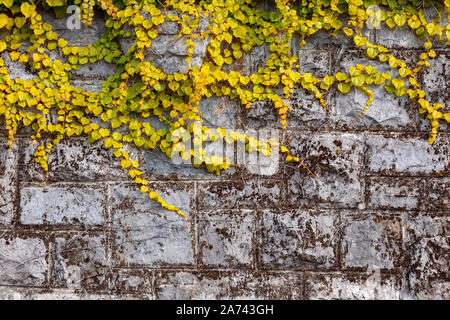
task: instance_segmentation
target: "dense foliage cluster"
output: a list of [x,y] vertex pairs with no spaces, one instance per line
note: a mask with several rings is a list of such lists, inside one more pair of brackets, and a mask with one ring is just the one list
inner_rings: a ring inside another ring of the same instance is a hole
[[[256,151],[268,155],[276,141],[260,141],[237,132],[220,128],[212,129],[205,126],[195,126],[194,122],[203,120],[198,108],[200,99],[214,95],[238,99],[243,106],[250,109],[255,101],[271,100],[279,115],[280,122],[285,129],[290,108],[285,102],[298,85],[314,95],[325,108],[324,94],[334,85],[344,95],[354,87],[368,96],[367,104],[357,121],[371,105],[373,98],[371,87],[383,85],[388,93],[399,97],[404,95],[416,102],[420,113],[426,114],[432,126],[429,142],[435,141],[440,120],[450,122],[450,114],[442,112],[443,105],[428,101],[416,78],[421,69],[430,65],[428,60],[437,57],[432,47],[433,41],[450,42],[450,26],[442,23],[449,15],[450,1],[420,0],[273,0],[274,11],[266,12],[258,9],[257,0],[169,0],[165,2],[156,0],[42,0],[37,1],[15,0],[0,0],[0,27],[3,33],[0,45],[1,56],[9,55],[10,59],[29,66],[37,76],[31,80],[11,79],[3,61],[0,57],[0,115],[4,120],[11,145],[19,125],[30,126],[34,132],[32,139],[37,144],[36,161],[48,172],[47,155],[63,138],[74,136],[86,136],[90,142],[101,140],[106,148],[111,149],[141,191],[164,207],[185,217],[184,213],[174,206],[168,204],[156,193],[148,188],[149,184],[137,161],[131,159],[125,146],[130,145],[147,149],[158,148],[169,157],[176,154],[185,159],[191,159],[193,165],[218,174],[229,167],[228,159],[207,155],[202,147],[193,150],[184,148],[181,138],[186,132],[193,136],[193,143],[199,145],[204,140],[221,138],[228,143],[243,142],[248,152]],[[298,57],[293,55],[290,46],[293,35],[300,35],[302,44],[319,31],[327,31],[332,38],[340,33],[353,39],[355,45],[365,51],[367,57],[387,64],[400,75],[396,78],[371,66],[355,65],[347,71],[319,78],[300,69]],[[173,21],[180,25],[179,37],[185,37],[188,55],[186,61],[190,64],[197,40],[208,39],[207,58],[200,67],[191,65],[182,73],[166,74],[145,59],[145,51],[158,35],[157,27],[166,21]],[[106,31],[98,41],[82,48],[71,46],[54,32],[51,25],[44,22],[37,10],[53,9],[58,17],[64,15],[67,5],[80,5],[82,23],[90,25],[94,14],[94,7],[100,9],[106,17]],[[389,28],[408,27],[424,40],[424,50],[415,68],[410,69],[405,62],[395,56],[385,47],[371,43],[360,31],[369,23],[375,26],[386,24]],[[89,92],[74,87],[70,84],[71,72],[84,64],[97,62],[102,60],[116,65],[118,71],[103,82],[102,92]],[[245,75],[224,67],[240,59],[253,48],[265,44],[270,48],[270,56],[263,67],[253,74]],[[423,10],[432,6],[440,13],[435,21],[427,21]],[[292,155],[286,147],[280,146],[281,152],[287,161],[293,161],[304,167],[300,159]],[[129,39],[134,42],[128,52],[123,52],[117,39]],[[147,120],[154,116],[166,126],[167,130],[153,128]],[[57,49],[64,59],[50,59],[49,53]],[[206,29],[200,22],[204,19],[209,20]],[[375,5],[383,10],[374,10]]]

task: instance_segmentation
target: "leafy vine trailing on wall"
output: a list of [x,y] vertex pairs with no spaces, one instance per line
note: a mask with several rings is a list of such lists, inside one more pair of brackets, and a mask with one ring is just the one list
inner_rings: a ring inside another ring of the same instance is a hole
[[[248,153],[254,151],[269,155],[277,142],[259,140],[231,130],[193,125],[197,121],[203,122],[198,102],[204,97],[215,95],[238,99],[245,108],[251,108],[255,101],[271,100],[278,113],[282,126],[286,129],[289,107],[285,102],[298,84],[313,94],[325,109],[324,93],[334,86],[344,95],[354,87],[368,97],[367,104],[355,121],[362,117],[373,101],[372,87],[383,85],[388,93],[398,96],[406,96],[417,103],[419,113],[426,114],[432,125],[429,144],[435,141],[440,120],[450,122],[450,114],[441,112],[442,104],[429,102],[415,77],[421,69],[430,65],[429,58],[435,58],[437,54],[432,48],[432,42],[438,39],[448,45],[450,37],[450,25],[442,25],[442,19],[448,19],[450,1],[422,0],[273,0],[276,11],[266,12],[257,9],[258,0],[169,0],[164,2],[157,0],[73,0],[44,0],[34,1],[0,0],[0,25],[3,35],[0,44],[2,55],[9,54],[10,60],[31,66],[37,76],[31,80],[11,79],[3,61],[0,57],[0,114],[3,118],[11,147],[19,125],[31,127],[34,133],[30,138],[38,145],[34,157],[48,175],[47,154],[66,137],[86,136],[90,142],[101,140],[106,148],[111,150],[143,193],[166,209],[177,213],[186,219],[185,213],[164,201],[162,197],[148,187],[149,183],[139,165],[126,150],[127,145],[151,149],[158,148],[169,157],[177,155],[186,160],[190,159],[195,167],[205,166],[208,171],[219,174],[230,166],[228,159],[207,155],[201,146],[193,150],[184,149],[180,139],[186,132],[194,136],[193,143],[199,145],[206,139],[222,138],[227,143],[244,142]],[[367,58],[385,63],[398,72],[399,78],[394,78],[372,66],[355,65],[346,72],[340,72],[320,79],[309,73],[303,73],[298,64],[299,58],[291,54],[290,43],[295,34],[301,36],[301,46],[312,35],[321,30],[326,30],[331,38],[341,33],[353,39],[354,44],[364,50]],[[201,66],[188,66],[185,73],[166,74],[144,58],[145,51],[158,35],[157,27],[165,21],[174,21],[180,25],[179,37],[185,37],[188,54],[186,61],[190,64],[198,39],[209,39],[208,58]],[[69,46],[66,40],[56,35],[51,25],[43,22],[37,8],[46,9],[53,8],[57,16],[63,15],[70,4],[80,5],[82,22],[88,26],[92,21],[94,7],[100,8],[106,16],[106,30],[99,40],[86,47]],[[391,28],[407,26],[424,40],[424,50],[415,68],[409,69],[404,61],[396,57],[385,47],[371,43],[360,31],[369,22],[375,25],[385,24]],[[71,72],[84,64],[101,61],[116,64],[118,71],[103,82],[102,92],[83,91],[70,85]],[[236,71],[224,71],[222,66],[231,64],[253,48],[264,44],[270,48],[270,56],[264,67],[248,77]],[[281,145],[280,150],[286,161],[293,161],[307,169],[300,159],[292,155],[287,147]],[[427,21],[423,11],[432,6],[440,13],[435,21]],[[135,41],[126,54],[121,50],[118,40],[124,38]],[[167,130],[155,130],[146,119],[155,117],[166,126]],[[64,59],[50,59],[49,51],[58,50]],[[200,20],[209,18],[209,25],[204,31],[199,28]],[[374,5],[379,6],[382,10],[373,11]],[[56,119],[50,120],[53,112],[57,114]],[[25,50],[25,42],[30,44]]]

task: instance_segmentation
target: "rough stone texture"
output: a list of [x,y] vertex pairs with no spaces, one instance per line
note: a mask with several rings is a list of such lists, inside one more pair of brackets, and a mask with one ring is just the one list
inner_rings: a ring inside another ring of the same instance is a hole
[[[163,210],[134,187],[110,152],[81,138],[66,139],[49,154],[49,181],[32,157],[36,147],[29,138],[31,129],[20,127],[13,149],[8,148],[2,122],[0,144],[0,299],[301,299],[450,299],[449,251],[450,184],[449,167],[450,146],[449,125],[441,125],[435,145],[428,145],[429,122],[407,99],[390,96],[383,88],[373,88],[375,101],[363,118],[351,125],[364,106],[367,98],[355,90],[344,96],[332,88],[324,98],[327,104],[325,109],[303,88],[297,87],[286,102],[293,109],[288,114],[288,131],[281,131],[280,120],[271,103],[257,102],[247,110],[235,100],[215,96],[201,100],[199,108],[207,126],[235,129],[257,137],[268,130],[306,164],[316,178],[304,169],[280,159],[277,150],[268,158],[244,154],[241,145],[223,147],[215,143],[204,143],[209,154],[223,153],[235,162],[229,170],[218,176],[185,164],[177,164],[157,150],[129,150],[148,175],[150,188],[161,193],[164,199],[187,213],[187,226],[181,217]],[[301,71],[320,77],[348,69],[358,63],[375,65],[381,71],[388,71],[385,65],[369,59],[342,33],[333,39],[324,31],[307,38],[301,49],[298,36],[291,41],[292,52],[298,54]],[[185,38],[174,40],[180,29],[177,23],[165,22],[158,27],[159,35],[146,52],[146,59],[168,73],[187,72]],[[417,77],[431,102],[441,102],[448,113],[450,70],[448,47],[435,42],[437,57]],[[370,41],[386,46],[413,68],[423,48],[423,42],[406,28],[382,29],[362,30]],[[56,20],[46,12],[43,18],[71,45],[86,46],[99,40],[105,29],[103,16],[96,16],[91,26],[76,30],[67,29],[67,19]],[[77,88],[100,93],[104,79],[117,71],[114,65],[102,62],[82,66],[69,81]],[[263,66],[270,54],[268,45],[253,49],[224,70],[235,70],[250,75]],[[14,62],[5,51],[2,56],[11,78],[31,79],[37,76],[28,65]],[[207,39],[198,41],[192,64],[200,66],[208,56]],[[126,53],[133,43],[131,39],[118,39],[122,50]],[[149,119],[153,127],[165,129],[157,120]],[[274,9],[262,1],[258,6],[265,10]],[[63,59],[52,51],[50,59]],[[209,21],[203,20],[199,28],[206,28]]]
[[262,242],[260,251],[262,264],[268,268],[320,269],[336,267],[337,259],[336,255],[337,249],[338,233],[336,227],[338,223],[339,216],[332,212],[317,212],[309,210],[299,210],[292,212],[282,212],[264,211],[262,218]]
[[383,216],[370,213],[348,213],[343,216],[342,221],[343,234],[342,239],[342,259],[343,267],[347,269],[369,268],[384,269],[390,270],[399,267],[402,262],[402,241],[401,218],[392,214]]
[[88,186],[78,185],[65,185],[61,186],[44,187],[26,186],[21,190],[20,207],[20,220],[23,225],[40,225],[44,224],[57,225],[63,225],[80,224],[88,226],[100,225],[103,223],[104,207],[103,207],[105,200],[104,196],[105,190],[102,188],[92,188]]
[[318,135],[290,133],[286,135],[290,145],[317,177],[315,178],[305,170],[299,170],[296,166],[286,165],[288,195],[286,201],[294,207],[303,206],[336,207],[358,207],[362,205],[363,199],[363,183],[361,178],[363,157],[363,137],[352,134],[319,134]]
[[0,228],[2,225],[7,226],[11,224],[14,218],[16,211],[15,201],[17,196],[16,191],[17,187],[16,180],[17,180],[15,171],[17,167],[17,145],[13,145],[13,148],[9,148],[5,139],[0,139],[0,214]]
[[420,208],[425,204],[421,203],[426,201],[422,199],[424,192],[424,183],[423,179],[417,178],[398,178],[374,177],[369,180],[367,186],[368,198],[368,207],[380,209],[408,209],[412,210]]
[[410,137],[386,137],[379,135],[369,135],[367,138],[368,156],[367,161],[368,169],[373,173],[399,175],[405,175],[434,174],[439,173],[443,174],[448,173],[450,163],[449,136],[443,133],[439,140],[434,145],[429,145],[426,139]]
[[206,208],[208,209],[229,208],[234,209],[243,208],[260,208],[275,207],[281,204],[281,193],[282,185],[276,181],[253,180],[255,181],[239,181],[222,181],[199,184],[198,203],[200,209]]
[[405,255],[407,265],[405,275],[405,285],[412,296],[411,298],[430,299],[448,299],[448,283],[449,275],[448,262],[450,258],[450,245],[449,236],[450,220],[448,213],[445,215],[434,214],[420,212],[420,213],[405,213],[404,229]]
[[96,289],[100,289],[104,286],[107,273],[106,246],[104,236],[74,235],[69,235],[64,238],[55,238],[55,256],[54,269],[55,285],[68,288],[77,289],[83,288]]
[[[111,205],[111,210],[115,243],[114,248],[114,253],[119,265],[160,266],[167,266],[192,265],[194,261],[194,240],[192,227],[186,230],[184,221],[171,212],[161,209],[158,204],[150,201],[132,185],[114,185],[110,187]],[[171,203],[185,212],[193,224],[191,196],[188,185],[178,184],[158,184],[149,186],[149,188],[161,193],[163,197],[171,199]]]
[[444,105],[447,113],[449,109],[448,102],[450,98],[450,94],[448,91],[450,84],[450,54],[445,51],[439,51],[439,56],[434,59],[430,61],[431,65],[423,74],[423,86],[424,90],[430,94],[430,99],[435,102],[438,102]]
[[305,284],[306,297],[313,300],[332,299],[361,300],[373,300],[377,299],[388,300],[397,300],[402,297],[401,288],[401,282],[396,276],[382,275],[378,278],[375,273],[371,273],[362,275],[349,273],[345,274],[338,274],[334,273],[326,274],[307,274]]
[[[354,121],[363,110],[367,102],[368,98],[365,94],[354,88],[347,94],[343,95],[337,91],[334,99],[331,105],[333,121],[338,127],[349,128],[359,128],[384,130],[388,129],[392,131],[400,129],[411,129],[414,122],[414,116],[418,111],[408,109],[408,98],[404,96],[400,98],[387,93],[383,86],[376,87],[371,86],[374,95],[372,104],[361,118],[355,123]],[[391,69],[389,65],[367,59],[360,51],[354,51],[350,50],[342,55],[336,66],[336,71],[349,72],[349,68],[359,63],[365,66],[369,64],[378,69],[379,72],[387,72],[393,76],[398,76],[398,72]],[[398,52],[395,54],[407,62],[407,63],[413,59],[413,53],[407,52]]]
[[205,273],[180,272],[162,273],[158,273],[156,293],[158,299],[298,299],[302,298],[302,277],[295,273],[261,273],[240,271],[231,273],[227,272],[214,271]]
[[46,245],[42,239],[27,237],[13,236],[5,234],[1,234],[0,245],[0,264],[2,267],[0,273],[0,285],[27,286],[44,286],[47,276],[48,261]]
[[254,212],[245,210],[239,211],[216,211],[208,212],[199,216],[199,246],[200,250],[199,255],[203,265],[210,267],[252,267],[253,263],[253,244],[255,237],[255,228],[256,216]]

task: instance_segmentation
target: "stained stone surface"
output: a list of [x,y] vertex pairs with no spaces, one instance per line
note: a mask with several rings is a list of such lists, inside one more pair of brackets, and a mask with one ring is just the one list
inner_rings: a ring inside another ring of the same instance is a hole
[[[407,99],[394,97],[381,88],[374,88],[374,103],[357,123],[352,123],[365,105],[366,97],[356,90],[344,96],[332,88],[325,97],[325,110],[310,93],[298,86],[286,102],[292,110],[288,114],[288,130],[282,132],[278,116],[271,103],[257,102],[248,110],[236,100],[214,96],[201,100],[199,108],[207,126],[237,130],[253,136],[269,131],[303,161],[310,171],[282,160],[277,149],[274,157],[256,158],[243,152],[242,145],[223,146],[217,143],[204,142],[208,153],[227,155],[233,162],[231,168],[220,175],[210,174],[204,168],[196,169],[189,163],[176,163],[157,150],[129,150],[147,174],[150,188],[160,193],[166,202],[183,210],[188,220],[162,209],[133,185],[112,154],[98,143],[92,145],[82,138],[66,139],[49,154],[49,180],[32,158],[37,146],[30,141],[31,129],[20,127],[13,148],[9,148],[4,130],[0,129],[0,293],[0,299],[364,299],[450,299],[449,248],[450,185],[449,167],[450,145],[449,126],[441,125],[436,143],[428,145],[428,122]],[[324,31],[307,38],[303,48],[298,37],[292,39],[291,50],[300,56],[300,69],[319,77],[345,70],[357,64],[371,64],[383,71],[388,71],[385,65],[370,60],[342,33],[333,39]],[[181,28],[177,23],[167,21],[158,27],[159,35],[145,52],[146,60],[168,73],[189,72],[185,37],[175,40]],[[441,102],[448,113],[449,90],[449,49],[435,42],[437,57],[417,77],[432,102]],[[371,42],[386,46],[413,67],[423,49],[423,40],[417,39],[407,28],[385,29],[362,30]],[[105,29],[103,16],[95,16],[92,26],[74,30],[67,27],[67,19],[56,20],[47,12],[43,18],[71,45],[86,46],[99,40]],[[104,79],[118,71],[111,63],[86,64],[72,74],[71,84],[81,89],[100,93]],[[271,53],[267,45],[254,48],[233,65],[223,67],[249,75],[263,67]],[[31,79],[37,76],[28,65],[10,61],[9,54],[1,53],[11,78]],[[198,41],[191,65],[199,66],[208,59],[209,38]],[[133,44],[133,38],[117,40],[126,54]],[[148,119],[156,129],[165,129],[157,120]],[[199,28],[206,29],[209,21],[202,19]],[[268,3],[260,3],[259,8],[270,10]],[[62,59],[60,55],[52,53],[50,59]]]

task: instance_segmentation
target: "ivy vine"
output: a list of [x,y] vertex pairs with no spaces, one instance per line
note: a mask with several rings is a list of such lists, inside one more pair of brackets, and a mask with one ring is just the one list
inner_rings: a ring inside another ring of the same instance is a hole
[[[276,142],[259,140],[231,130],[195,126],[194,122],[203,120],[198,104],[202,98],[214,95],[237,99],[248,109],[257,101],[271,100],[279,116],[281,125],[286,129],[290,108],[285,101],[299,84],[315,96],[325,109],[324,93],[334,86],[344,95],[355,87],[367,96],[367,104],[355,121],[362,117],[373,101],[372,87],[382,85],[390,95],[405,96],[417,103],[418,112],[427,116],[432,126],[429,143],[435,142],[440,121],[450,122],[450,114],[442,112],[443,105],[428,101],[417,80],[417,75],[421,69],[431,65],[429,59],[437,57],[432,44],[436,40],[449,44],[450,26],[442,24],[443,16],[450,12],[450,1],[420,0],[273,0],[275,11],[267,12],[257,9],[257,0],[142,0],[46,0],[32,1],[0,0],[0,28],[5,35],[0,41],[2,55],[8,54],[11,60],[31,66],[37,76],[31,80],[11,79],[3,59],[0,57],[0,114],[3,118],[11,146],[19,125],[31,127],[34,133],[31,138],[38,146],[34,158],[48,175],[47,154],[66,137],[85,136],[91,142],[101,140],[107,149],[111,149],[141,191],[164,208],[185,217],[185,213],[164,201],[162,197],[148,187],[149,183],[139,165],[126,150],[127,145],[148,149],[159,149],[169,157],[177,155],[190,160],[195,167],[203,166],[210,172],[219,174],[230,166],[228,159],[207,155],[202,147],[192,150],[185,150],[180,140],[184,133],[194,135],[193,144],[201,144],[203,140],[220,138],[230,144],[237,142],[245,143],[247,152],[256,151],[268,156]],[[313,33],[328,31],[330,37],[342,34],[352,39],[355,45],[363,50],[368,58],[388,65],[399,73],[398,79],[372,66],[357,65],[344,72],[319,78],[310,73],[302,73],[297,56],[291,54],[290,42],[295,34],[301,37],[301,47]],[[166,74],[144,58],[145,51],[158,35],[157,27],[166,21],[173,21],[180,25],[179,37],[184,37],[188,52],[187,63],[191,63],[197,40],[208,39],[207,58],[201,66],[189,65],[184,73]],[[106,19],[106,30],[99,40],[86,47],[69,46],[67,41],[56,34],[50,24],[44,22],[37,9],[53,9],[57,16],[63,16],[70,4],[80,5],[82,22],[87,25],[91,24],[95,8],[101,9]],[[424,48],[416,67],[409,69],[406,62],[393,55],[389,49],[370,42],[361,31],[367,23],[377,26],[384,24],[391,28],[407,26],[424,40]],[[84,91],[70,85],[71,72],[88,63],[95,63],[102,60],[116,65],[118,71],[104,81],[101,92]],[[224,65],[230,65],[252,49],[264,44],[270,49],[270,56],[264,67],[249,76],[233,71],[225,71]],[[293,161],[307,169],[299,158],[291,154],[288,148],[281,145],[280,150],[286,161]],[[423,10],[433,6],[439,14],[435,20],[427,21]],[[166,130],[153,128],[146,119],[155,117],[166,126]],[[127,53],[120,48],[119,40],[124,38],[134,42]],[[58,50],[64,59],[50,59],[49,51]],[[210,20],[207,28],[201,28],[201,18]],[[48,115],[54,112],[58,115],[53,122]],[[373,5],[383,9],[375,11]],[[23,51],[25,43],[31,44]]]

